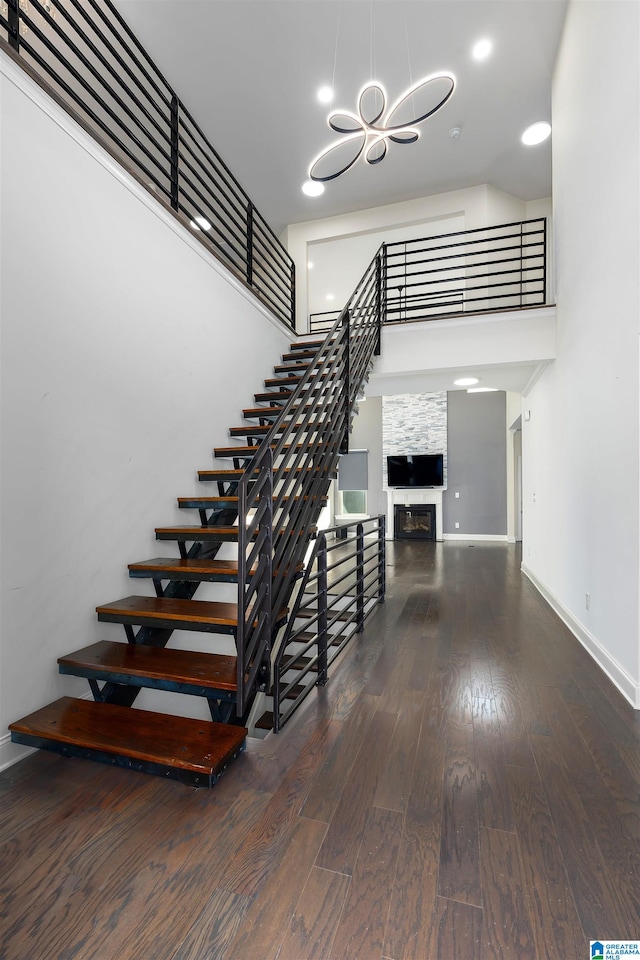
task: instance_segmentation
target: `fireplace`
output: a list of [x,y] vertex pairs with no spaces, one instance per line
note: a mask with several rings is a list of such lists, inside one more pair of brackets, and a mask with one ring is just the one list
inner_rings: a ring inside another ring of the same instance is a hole
[[396,539],[419,539],[436,540],[436,504],[410,504],[402,505],[396,504],[394,516],[394,535]]

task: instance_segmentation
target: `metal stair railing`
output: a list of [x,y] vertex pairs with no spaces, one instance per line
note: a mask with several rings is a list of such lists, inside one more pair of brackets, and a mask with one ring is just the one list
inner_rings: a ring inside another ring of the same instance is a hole
[[348,451],[348,437],[357,397],[365,382],[374,354],[379,353],[382,300],[380,285],[382,268],[379,251],[371,262],[342,313],[311,361],[295,390],[241,478],[238,487],[239,558],[243,568],[238,580],[238,621],[237,644],[238,670],[238,715],[242,715],[255,688],[268,689],[273,635],[302,570],[309,543],[340,454]]
[[[273,730],[278,732],[315,685],[324,685],[328,677],[328,668],[356,632],[362,632],[366,618],[378,604],[385,601],[385,516],[380,515],[363,521],[357,520],[321,531],[316,539],[295,599],[284,635],[274,658],[272,695],[273,701]],[[348,536],[351,530],[356,534],[345,542],[337,537]],[[295,653],[289,652],[295,643]]]

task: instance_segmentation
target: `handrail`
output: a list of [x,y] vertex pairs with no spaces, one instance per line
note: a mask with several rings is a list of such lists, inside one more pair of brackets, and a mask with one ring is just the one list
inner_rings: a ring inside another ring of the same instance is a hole
[[[279,417],[262,442],[238,483],[239,554],[247,576],[238,576],[238,711],[241,715],[257,682],[267,685],[273,631],[283,618],[304,561],[313,529],[337,465],[339,454],[348,450],[348,436],[357,396],[366,378],[372,358],[379,348],[381,262],[379,253],[370,264],[341,315],[318,350]],[[271,578],[268,584],[269,614],[264,589],[264,564],[251,571],[260,553],[256,538],[262,543],[263,556],[270,555]],[[271,487],[263,478],[271,472]],[[270,617],[271,635],[265,625]]]
[[7,0],[7,18],[0,13],[0,31],[6,31],[6,40],[0,35],[0,45],[36,78],[40,84],[157,197],[167,203],[199,240],[241,280],[284,323],[295,330],[295,271],[293,260],[110,0],[31,0],[23,7],[18,0]]
[[[382,322],[387,323],[439,319],[444,317],[546,305],[547,289],[546,256],[546,217],[410,240],[383,244],[383,294],[385,305]],[[330,312],[322,312],[309,315],[309,327],[312,332],[323,332],[330,327]]]

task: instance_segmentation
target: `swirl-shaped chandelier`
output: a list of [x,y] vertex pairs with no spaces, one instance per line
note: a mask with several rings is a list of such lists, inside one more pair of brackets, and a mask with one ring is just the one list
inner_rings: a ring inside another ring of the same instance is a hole
[[335,132],[342,135],[342,139],[332,144],[320,153],[311,163],[308,174],[311,184],[317,187],[317,193],[322,191],[321,185],[344,174],[362,157],[370,165],[380,163],[386,156],[389,142],[404,144],[415,143],[421,134],[417,126],[440,110],[454,93],[455,79],[451,73],[437,73],[429,76],[415,83],[400,96],[385,113],[387,100],[384,88],[378,82],[370,82],[362,89],[358,97],[357,114],[346,110],[340,110],[328,115],[328,126]]

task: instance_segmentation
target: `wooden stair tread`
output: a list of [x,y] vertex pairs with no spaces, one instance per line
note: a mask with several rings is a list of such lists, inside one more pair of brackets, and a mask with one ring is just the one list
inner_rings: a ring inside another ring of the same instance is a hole
[[[297,364],[282,364],[274,367],[274,372],[281,375],[273,378],[267,378],[264,382],[265,386],[292,385],[296,385],[304,375],[307,369],[313,364],[309,362]],[[320,379],[325,379],[331,374],[324,372],[320,375]]]
[[[229,435],[233,437],[238,436],[252,436],[265,435],[274,429],[279,433],[290,427],[297,431],[303,430],[303,426],[302,422],[296,423],[292,423],[288,420],[280,424],[252,425],[252,424],[229,428]],[[304,429],[309,430],[317,428],[317,421]],[[297,411],[298,415],[301,411]]]
[[[305,692],[310,685],[301,683],[296,683],[293,687],[289,689],[285,699],[296,699],[300,694]],[[272,687],[268,695],[273,697],[274,692]],[[312,685],[315,685],[316,681],[314,680]]]
[[299,373],[303,374],[311,365],[311,360],[304,361],[295,361],[279,364],[274,367],[274,373],[285,373],[289,374],[294,373]]
[[293,376],[269,378],[264,381],[265,386],[270,387],[277,387],[290,386],[294,389],[299,382],[302,374],[299,376]]
[[131,596],[95,608],[100,619],[121,622],[122,617],[133,623],[141,622],[135,617],[142,617],[147,620],[152,619],[200,624],[233,626],[237,625],[237,604],[229,602],[192,600],[138,596]]
[[[231,458],[235,457],[244,458],[252,458],[259,449],[259,444],[253,445],[242,445],[226,447],[220,447],[214,448],[214,456],[220,458]],[[289,453],[294,447],[292,444],[288,444],[282,447],[282,453]],[[302,450],[304,445],[300,443],[295,446],[298,451]],[[275,448],[275,443],[270,445]],[[328,444],[318,446],[328,446]]]
[[282,355],[283,363],[309,361],[316,357],[319,349],[313,349],[301,347]]
[[[345,611],[347,612],[337,614],[331,611],[328,618],[333,622],[347,622],[354,619],[354,611]],[[300,607],[296,612],[296,616],[302,619],[308,619],[316,617],[318,614],[318,608],[308,607]]]
[[[183,509],[210,509],[225,504],[233,505],[237,506],[239,498],[236,494],[223,495],[198,497],[187,497],[177,498],[179,507]],[[297,501],[301,497],[286,495],[282,498],[282,502]],[[314,497],[311,499],[322,501],[327,501],[327,496],[321,497]],[[308,501],[308,495],[303,498]],[[274,494],[273,499],[278,495]]]
[[209,496],[191,497],[181,497],[177,498],[178,506],[183,509],[211,509],[217,506],[221,506],[225,504],[237,506],[239,499],[238,495],[234,493],[235,494]]
[[321,339],[304,341],[297,341],[290,343],[290,350],[292,351],[296,350],[317,349],[325,343],[325,338]]
[[291,388],[278,391],[268,391],[254,394],[254,401],[257,403],[263,402],[272,403],[277,400],[282,405],[286,403],[292,395],[294,391]]
[[238,566],[237,560],[230,560],[179,558],[166,558],[162,557],[130,564],[128,566],[131,577],[153,577],[155,573],[157,579],[188,580],[208,580],[213,582],[224,579],[237,580]]
[[[188,525],[186,526],[159,528],[155,530],[157,540],[166,540],[190,542],[221,541],[234,541],[238,539],[239,526],[204,526]],[[305,528],[311,534],[317,532],[316,525]],[[279,536],[279,531],[275,530],[274,537]],[[299,533],[305,532],[300,529]]]
[[[98,619],[104,622],[157,625],[163,623],[173,625],[173,629],[203,629],[220,627],[235,628],[237,624],[237,604],[232,602],[191,600],[161,597],[132,596],[96,607]],[[282,621],[287,615],[287,608],[283,608],[277,619]]]
[[229,428],[229,435],[233,437],[238,436],[263,436],[270,432],[273,426],[272,423],[268,425],[251,425]]
[[[295,653],[292,657],[283,659],[282,667],[283,671],[293,669],[298,670],[302,670],[311,664],[313,658],[308,656],[296,656]],[[318,665],[316,661],[310,668],[310,672],[318,672]]]
[[202,526],[191,525],[187,526],[155,528],[156,540],[178,540],[194,542],[216,541],[235,541],[238,537],[239,526]]
[[[240,468],[235,470],[202,470],[198,471],[198,479],[202,481],[214,481],[234,483],[238,482],[246,472],[250,473],[250,467],[246,470]],[[311,472],[314,468],[310,467],[284,468],[282,474],[288,474],[294,471],[299,474],[304,471]],[[315,468],[318,473],[321,468]],[[251,448],[254,452],[256,448]]]
[[58,664],[64,668],[63,672],[81,676],[103,673],[150,678],[209,688],[215,690],[237,691],[237,657],[224,655],[109,641],[100,641],[58,659]]
[[273,722],[274,718],[273,711],[265,711],[255,722],[255,727],[259,729],[267,730],[271,730],[273,727]]
[[[13,740],[51,749],[57,744],[71,748],[69,752],[105,760],[119,758],[132,761],[130,765],[151,772],[148,767],[167,767],[167,777],[173,771],[192,774],[188,782],[211,784],[243,747],[247,733],[245,728],[102,703],[64,697],[10,725]],[[93,757],[93,753],[107,755]]]
[[[282,406],[268,407],[263,407],[247,408],[242,410],[244,418],[251,419],[263,418],[270,419],[277,418],[283,414]],[[313,406],[312,404],[307,404],[303,408],[300,404],[299,400],[295,409],[295,416],[298,417],[311,411]]]
[[269,418],[280,416],[282,413],[282,406],[246,408],[242,411],[244,417],[249,418],[258,418],[262,417]]
[[218,470],[212,469],[202,470],[198,471],[198,479],[201,481],[212,481],[234,483],[238,483],[246,471],[241,468],[235,469]]
[[241,446],[219,447],[214,449],[214,456],[217,458],[230,458],[249,459],[253,458],[259,449],[258,445],[245,445]]

